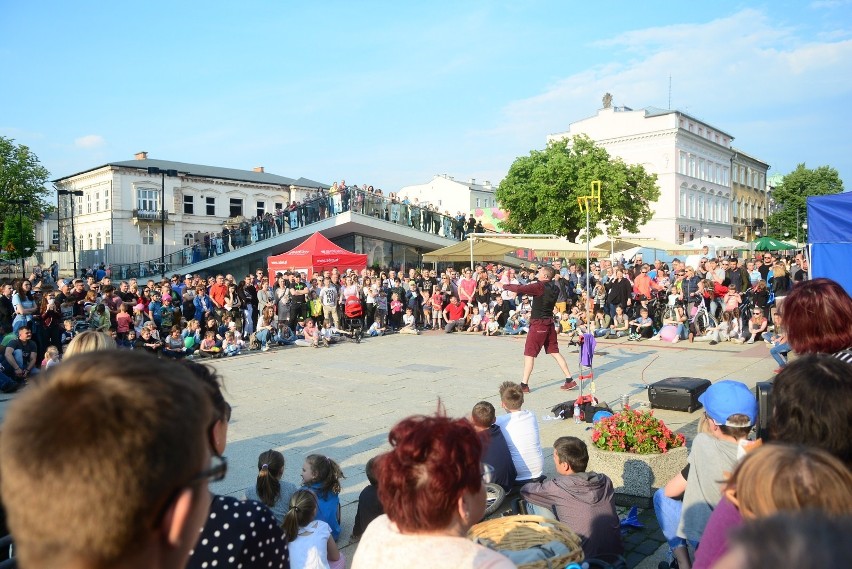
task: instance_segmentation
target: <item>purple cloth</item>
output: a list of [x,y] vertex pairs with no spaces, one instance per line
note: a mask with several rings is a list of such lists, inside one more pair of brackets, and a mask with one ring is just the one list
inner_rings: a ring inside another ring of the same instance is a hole
[[706,526],[696,553],[692,569],[709,569],[728,551],[728,536],[731,531],[743,524],[743,520],[738,509],[724,496],[713,511]]
[[583,342],[580,349],[580,362],[582,366],[591,368],[596,346],[596,340],[594,335],[590,333],[583,334]]

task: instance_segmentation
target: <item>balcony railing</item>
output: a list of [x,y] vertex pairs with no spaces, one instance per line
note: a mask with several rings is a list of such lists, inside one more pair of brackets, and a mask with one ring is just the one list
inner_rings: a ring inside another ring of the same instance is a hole
[[[147,210],[134,209],[132,212],[132,218],[138,220],[155,221],[159,221],[161,218],[161,211],[157,210],[158,211]],[[169,217],[169,213],[167,210],[165,213],[165,218],[168,222]]]

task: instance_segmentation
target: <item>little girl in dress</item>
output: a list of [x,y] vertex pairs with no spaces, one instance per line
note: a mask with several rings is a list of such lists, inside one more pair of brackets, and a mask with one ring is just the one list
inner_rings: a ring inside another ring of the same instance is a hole
[[345,557],[340,553],[332,534],[330,526],[324,521],[315,519],[318,509],[318,502],[313,492],[309,490],[298,490],[291,497],[289,501],[289,508],[284,517],[282,528],[288,543],[290,565],[291,569],[343,569],[345,565]]

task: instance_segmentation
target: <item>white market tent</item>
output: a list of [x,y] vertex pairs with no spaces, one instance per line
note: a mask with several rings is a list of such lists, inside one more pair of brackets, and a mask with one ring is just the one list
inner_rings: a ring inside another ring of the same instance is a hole
[[596,243],[596,248],[609,249],[613,253],[619,253],[636,248],[640,248],[655,251],[662,251],[669,255],[687,255],[694,252],[694,248],[686,245],[681,245],[671,242],[651,238],[629,237],[618,237],[614,238],[607,238]]
[[749,243],[728,237],[702,237],[684,243],[684,247],[689,247],[693,249],[699,249],[706,245],[707,246],[713,249],[731,250],[740,249],[747,249],[751,246]]
[[[568,259],[578,259],[586,257],[587,249],[585,244],[576,244],[555,236],[512,236],[497,234],[489,237],[469,236],[467,240],[423,255],[423,261],[428,262],[458,262],[469,261],[471,265],[476,261],[500,260],[507,254],[523,249],[533,251],[537,256],[546,257],[560,257]],[[593,258],[607,255],[607,250],[591,247],[589,252]]]

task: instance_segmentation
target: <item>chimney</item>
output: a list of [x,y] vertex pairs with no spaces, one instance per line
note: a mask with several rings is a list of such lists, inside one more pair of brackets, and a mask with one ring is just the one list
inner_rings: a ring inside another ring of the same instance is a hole
[[491,183],[489,180],[485,180],[483,186],[487,189],[492,189]]
[[475,178],[470,178],[469,180],[469,184],[474,185],[476,183]]
[[264,173],[265,171],[263,166],[257,166],[253,168],[253,172]]
[[136,160],[146,160],[148,157],[148,152],[146,151],[142,151],[138,152],[134,155]]

